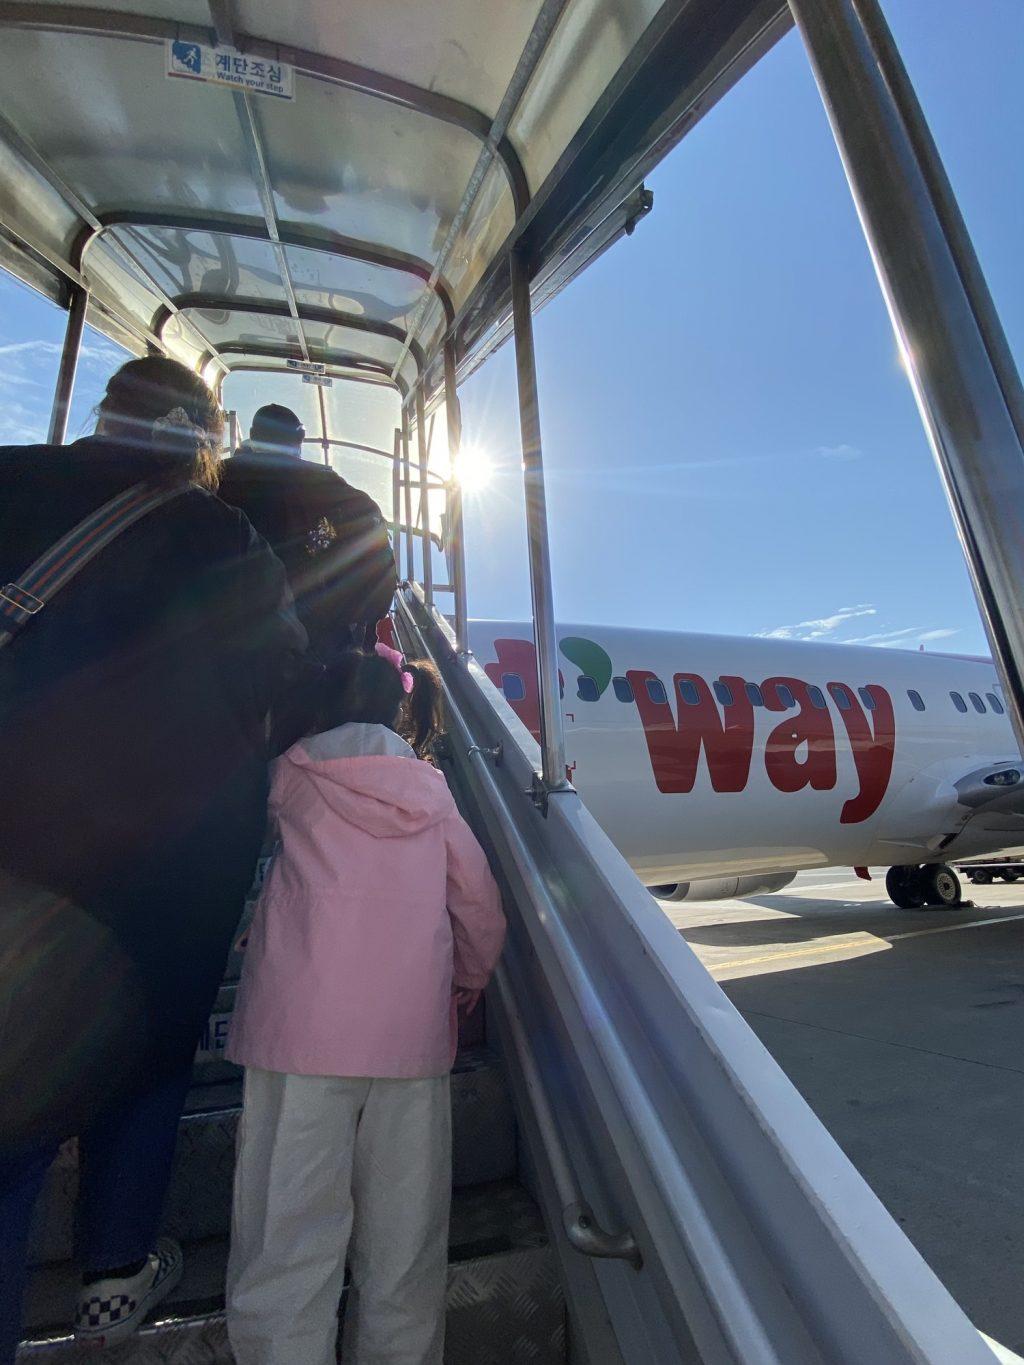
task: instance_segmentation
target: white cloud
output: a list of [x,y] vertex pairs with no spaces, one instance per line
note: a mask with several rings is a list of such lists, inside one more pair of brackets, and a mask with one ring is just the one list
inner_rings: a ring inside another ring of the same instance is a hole
[[829,616],[757,632],[758,637],[785,640],[816,641],[845,644],[869,645],[874,647],[914,649],[959,633],[955,628],[937,628],[908,627],[879,631],[856,637],[847,637],[843,632],[848,622],[877,615],[877,608],[870,604],[860,604],[852,607],[842,607]]
[[815,454],[823,458],[841,461],[849,461],[858,459],[863,456],[863,450],[847,443],[840,443],[835,445],[821,445],[816,448]]
[[844,644],[867,644],[885,648],[913,648],[953,636],[960,632],[954,628],[942,628],[924,629],[913,627],[844,640]]
[[0,344],[0,356],[23,356],[29,353],[35,353],[43,355],[59,355],[62,347],[54,342],[39,339],[12,343]]
[[832,615],[789,625],[780,626],[757,632],[758,636],[766,638],[804,640],[816,640],[829,637],[846,622],[853,619],[877,614],[877,609],[869,604],[861,604],[851,607],[841,607]]

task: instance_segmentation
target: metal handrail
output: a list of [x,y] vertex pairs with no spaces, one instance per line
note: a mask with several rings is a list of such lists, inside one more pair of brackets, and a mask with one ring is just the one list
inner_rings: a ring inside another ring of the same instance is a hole
[[[590,1206],[580,1192],[565,1145],[558,1130],[540,1073],[530,1049],[519,1010],[504,967],[499,964],[492,984],[500,999],[502,1013],[523,1079],[533,1106],[533,1118],[539,1130],[554,1182],[562,1204],[562,1224],[570,1244],[582,1254],[594,1258],[625,1260],[639,1270],[643,1263],[641,1253],[631,1230],[611,1234],[602,1228]],[[477,748],[471,751],[483,756],[484,751]]]
[[[441,670],[450,720],[453,760],[472,800],[470,812],[491,847],[509,894],[512,925],[505,957],[521,990],[531,991],[527,1043],[559,1082],[545,1091],[581,1182],[627,1222],[645,1256],[640,1271],[608,1261],[597,1282],[607,1322],[643,1321],[643,1343],[617,1338],[626,1362],[679,1361],[687,1335],[694,1355],[713,1362],[861,1365],[866,1361],[993,1364],[989,1349],[764,1048],[570,792],[542,819],[527,797],[531,759],[519,743],[520,725],[478,667],[455,653],[453,633],[413,590],[399,597],[399,625],[408,648],[431,655]],[[503,745],[501,767],[467,750]],[[555,1172],[544,1167],[541,1184],[547,1199]],[[562,1219],[565,1185],[550,1216]]]

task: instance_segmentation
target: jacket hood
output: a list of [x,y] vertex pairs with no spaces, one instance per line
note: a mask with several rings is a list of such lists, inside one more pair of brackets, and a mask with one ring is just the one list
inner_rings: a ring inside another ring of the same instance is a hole
[[314,784],[322,801],[335,815],[377,837],[400,837],[419,832],[443,821],[453,810],[453,799],[442,774],[428,763],[418,760],[408,743],[382,725],[349,724],[298,742],[275,762],[275,772],[284,764],[299,770]]

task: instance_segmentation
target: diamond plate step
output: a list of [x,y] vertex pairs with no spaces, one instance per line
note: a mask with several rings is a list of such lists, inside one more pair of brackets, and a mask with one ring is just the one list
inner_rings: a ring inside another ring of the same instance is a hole
[[[566,1358],[565,1310],[555,1262],[536,1206],[522,1187],[508,1180],[459,1192],[453,1197],[447,1306],[446,1365],[564,1365]],[[221,1309],[226,1240],[218,1237],[186,1246],[186,1273],[171,1299],[158,1309],[158,1317],[130,1341],[107,1351],[76,1347],[65,1329],[78,1282],[67,1264],[36,1271],[29,1293],[26,1316],[30,1334],[19,1352],[18,1362],[46,1362],[50,1365],[232,1365]]]
[[[198,1086],[191,1090],[181,1125],[173,1175],[165,1208],[164,1231],[183,1242],[226,1234],[230,1224],[235,1135],[240,1108],[241,1082],[233,1080],[215,1085]],[[453,1182],[456,1188],[509,1179],[515,1175],[517,1165],[516,1130],[512,1107],[498,1061],[486,1047],[461,1050],[452,1077],[453,1149]],[[48,1176],[36,1215],[30,1246],[30,1265],[66,1260],[71,1256],[74,1200],[77,1188],[77,1161],[74,1144],[66,1145]]]

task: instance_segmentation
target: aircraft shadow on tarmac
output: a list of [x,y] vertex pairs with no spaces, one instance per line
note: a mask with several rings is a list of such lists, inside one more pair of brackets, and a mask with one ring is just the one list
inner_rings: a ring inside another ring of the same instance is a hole
[[[902,911],[880,901],[835,900],[828,910],[822,910],[820,901],[810,902],[807,897],[776,895],[769,897],[748,897],[743,903],[778,912],[788,918],[731,920],[710,924],[687,924],[681,914],[672,917],[688,942],[708,946],[759,946],[803,942],[858,933],[876,934],[881,937],[919,929],[928,929],[988,916],[989,912],[983,905],[955,910]],[[1016,908],[995,905],[990,913],[1012,915]]]
[[1024,1145],[1020,1138],[1024,1106],[1024,920],[903,940],[864,955],[761,972],[723,982],[722,987],[977,1326],[1014,1351],[1024,1350],[1024,1296],[1020,1291],[1024,1257]]

